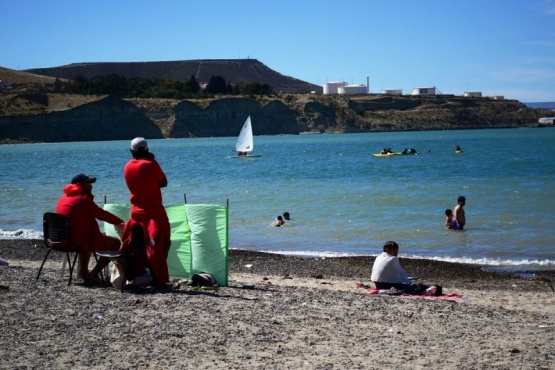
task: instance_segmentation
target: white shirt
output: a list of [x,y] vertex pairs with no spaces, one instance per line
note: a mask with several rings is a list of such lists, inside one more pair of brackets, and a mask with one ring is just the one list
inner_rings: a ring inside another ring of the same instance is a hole
[[397,256],[393,256],[385,252],[377,256],[372,269],[371,280],[375,282],[392,283],[410,284],[410,280],[404,271],[401,265]]

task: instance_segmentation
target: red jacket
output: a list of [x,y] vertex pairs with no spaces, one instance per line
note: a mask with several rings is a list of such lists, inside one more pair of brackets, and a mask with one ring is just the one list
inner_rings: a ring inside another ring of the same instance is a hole
[[102,234],[96,220],[104,221],[115,225],[125,222],[111,213],[106,211],[101,208],[93,201],[93,196],[85,194],[81,186],[77,184],[69,184],[64,187],[64,194],[59,200],[55,212],[69,217],[70,227],[70,241],[72,245],[76,245],[88,251],[94,250],[94,243],[98,238]]

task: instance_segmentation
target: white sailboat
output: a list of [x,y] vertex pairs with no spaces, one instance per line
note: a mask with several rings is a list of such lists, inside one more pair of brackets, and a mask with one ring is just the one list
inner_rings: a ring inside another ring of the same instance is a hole
[[251,119],[249,114],[242,128],[237,141],[235,148],[237,154],[236,158],[247,157],[260,157],[260,155],[253,155],[248,153],[253,151],[254,147],[254,143],[252,129]]

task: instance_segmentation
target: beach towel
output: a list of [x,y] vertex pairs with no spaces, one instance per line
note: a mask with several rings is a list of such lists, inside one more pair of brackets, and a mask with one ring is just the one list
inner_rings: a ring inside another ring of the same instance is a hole
[[[412,298],[417,299],[442,300],[456,301],[460,299],[464,298],[464,295],[459,293],[453,293],[443,294],[439,296],[423,295],[414,295],[406,293],[400,294],[392,294],[399,296]],[[370,288],[363,294],[370,295],[379,295],[380,291],[378,289]]]

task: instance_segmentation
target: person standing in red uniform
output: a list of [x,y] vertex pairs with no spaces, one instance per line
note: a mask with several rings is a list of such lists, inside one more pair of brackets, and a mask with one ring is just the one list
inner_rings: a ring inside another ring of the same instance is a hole
[[[83,249],[79,254],[79,267],[78,276],[87,283],[89,281],[90,275],[88,268],[91,255],[93,251],[107,250],[118,250],[122,242],[117,238],[109,236],[101,232],[97,220],[104,221],[123,228],[124,221],[111,213],[104,210],[97,205],[94,201],[94,196],[92,193],[92,185],[97,179],[83,174],[79,174],[73,177],[72,182],[64,187],[64,195],[59,199],[55,212],[69,217],[70,231],[70,244],[79,246]],[[96,267],[95,271],[100,272],[110,261],[106,258],[100,258]],[[97,276],[92,276],[93,279],[98,280]]]
[[165,174],[156,160],[154,154],[150,153],[147,142],[143,137],[137,137],[131,141],[131,149],[132,159],[124,166],[124,177],[130,193],[131,211],[131,219],[141,224],[145,233],[147,243],[146,248],[148,262],[156,288],[163,288],[169,281],[169,276],[167,264],[167,258],[171,242],[171,227],[162,200],[161,188],[166,187],[168,182]]

